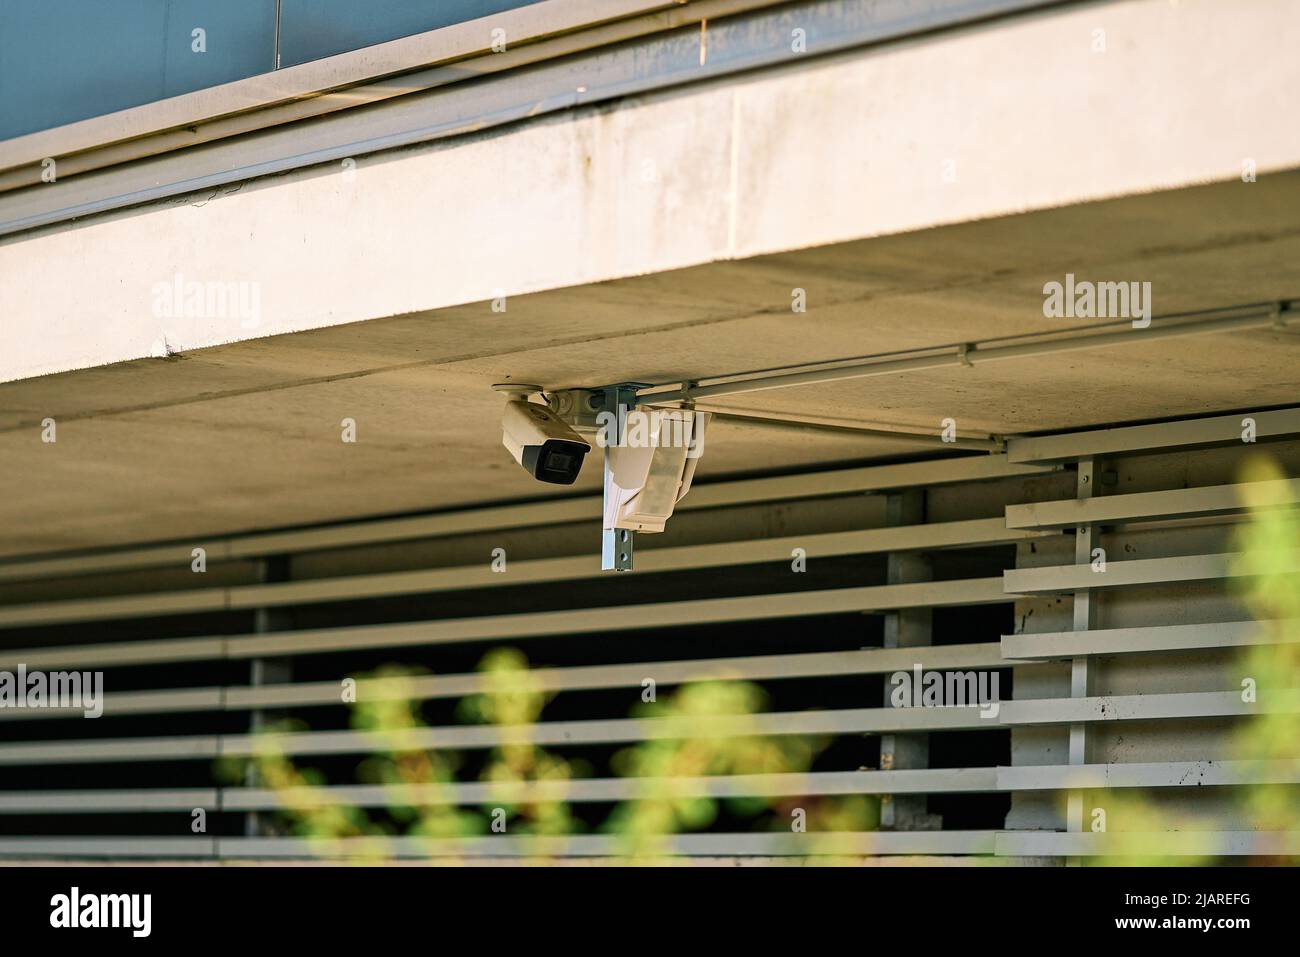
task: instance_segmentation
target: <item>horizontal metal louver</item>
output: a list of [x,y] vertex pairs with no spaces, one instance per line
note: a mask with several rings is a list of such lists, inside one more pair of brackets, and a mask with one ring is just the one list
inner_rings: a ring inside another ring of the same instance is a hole
[[[254,754],[257,727],[271,717],[299,717],[309,728],[280,739],[285,754],[322,771],[324,785],[298,796],[316,806],[386,807],[394,801],[480,805],[503,794],[473,776],[473,761],[454,782],[423,790],[357,782],[349,770],[381,740],[346,724],[339,679],[397,661],[428,670],[400,685],[361,679],[360,695],[415,695],[430,721],[410,739],[416,746],[470,753],[525,742],[584,759],[591,771],[578,780],[524,785],[513,796],[603,806],[634,798],[643,782],[611,772],[610,755],[622,745],[691,735],[689,719],[629,714],[647,677],[666,689],[705,679],[756,682],[770,694],[769,710],[712,728],[714,735],[821,736],[828,744],[807,772],[685,776],[674,783],[683,796],[811,798],[855,794],[881,800],[882,829],[832,835],[745,832],[727,817],[705,832],[674,835],[668,853],[716,858],[821,854],[1044,858],[1112,853],[1123,836],[1080,828],[1085,793],[1158,793],[1215,823],[1201,834],[1169,833],[1165,852],[1228,856],[1295,853],[1297,834],[1253,829],[1220,808],[1216,794],[1257,783],[1300,785],[1300,756],[1258,764],[1234,760],[1222,736],[1249,715],[1300,712],[1300,688],[1273,687],[1256,702],[1242,701],[1230,655],[1298,632],[1259,628],[1228,586],[1243,573],[1232,532],[1245,510],[1237,469],[1251,451],[1229,427],[1236,417],[1011,441],[1008,452],[699,486],[684,502],[676,526],[638,556],[638,571],[611,584],[576,546],[599,504],[584,498],[0,565],[0,668],[103,670],[105,715],[92,723],[56,709],[0,709],[0,855],[11,857],[275,858],[312,855],[311,844],[276,827],[283,794],[252,780],[236,786],[214,778],[213,762]],[[534,688],[554,696],[537,725],[470,725],[456,719],[454,703],[490,685],[474,665],[486,650],[507,645],[526,653]],[[918,666],[930,671],[997,671],[1005,688],[994,718],[973,707],[889,707],[887,676]],[[601,857],[618,852],[614,837],[585,832],[554,840],[505,836],[390,843],[394,855]],[[1299,417],[1281,411],[1267,450],[1289,470],[1300,464]],[[159,571],[189,564],[192,543],[206,546],[215,584],[199,586],[173,575],[157,589]],[[492,539],[508,532],[516,543],[505,573],[489,567]],[[1300,483],[1286,480],[1273,489],[1282,506],[1295,506]],[[1089,543],[1113,556],[1099,574],[1080,549]],[[211,816],[207,834],[190,834],[189,812],[200,807]],[[807,572],[791,568],[795,551],[805,554]]]

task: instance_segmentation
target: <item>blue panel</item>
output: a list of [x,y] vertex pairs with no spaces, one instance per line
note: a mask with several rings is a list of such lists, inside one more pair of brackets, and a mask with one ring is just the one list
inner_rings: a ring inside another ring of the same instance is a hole
[[[274,64],[275,0],[0,0],[0,140],[272,70]],[[205,29],[206,53],[193,52],[192,30]]]
[[367,0],[359,3],[354,0],[282,0],[281,29],[281,67],[308,61],[528,5],[538,0]]
[[[276,0],[167,0],[165,96],[172,96],[274,70]],[[196,53],[195,29],[203,29],[206,52]]]

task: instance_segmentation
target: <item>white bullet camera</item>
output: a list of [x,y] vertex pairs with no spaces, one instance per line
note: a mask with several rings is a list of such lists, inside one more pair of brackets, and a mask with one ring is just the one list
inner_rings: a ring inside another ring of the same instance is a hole
[[542,391],[538,386],[507,384],[493,387],[509,396],[502,416],[503,444],[526,471],[539,481],[560,485],[573,485],[591,445],[546,406],[527,401],[527,396]]

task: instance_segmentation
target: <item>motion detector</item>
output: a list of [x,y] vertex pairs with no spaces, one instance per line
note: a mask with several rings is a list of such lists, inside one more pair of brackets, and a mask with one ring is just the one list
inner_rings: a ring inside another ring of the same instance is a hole
[[643,532],[662,532],[676,505],[689,490],[704,447],[704,435],[711,414],[685,409],[634,409],[626,414],[617,445],[601,441],[606,447],[607,463],[604,521],[605,529],[625,529]]
[[541,392],[538,386],[507,384],[493,387],[508,394],[502,418],[503,444],[525,471],[541,482],[560,485],[573,485],[591,445],[546,406],[528,401],[526,396]]

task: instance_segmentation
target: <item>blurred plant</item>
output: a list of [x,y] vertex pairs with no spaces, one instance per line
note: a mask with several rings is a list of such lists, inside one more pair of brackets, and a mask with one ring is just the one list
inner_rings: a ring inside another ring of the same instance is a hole
[[[1277,771],[1300,767],[1300,716],[1297,712],[1296,690],[1300,688],[1300,568],[1300,514],[1287,505],[1283,472],[1274,461],[1259,454],[1246,461],[1241,477],[1248,519],[1238,531],[1238,591],[1262,633],[1260,643],[1249,647],[1243,658],[1242,684],[1252,683],[1261,710],[1244,723],[1234,741],[1236,758],[1247,763],[1250,786],[1244,788],[1245,808],[1253,828],[1270,831],[1288,831],[1300,825],[1300,805],[1295,784],[1279,782]],[[1291,853],[1300,853],[1300,847],[1292,846]]]
[[[351,711],[351,728],[367,737],[370,753],[358,766],[358,779],[385,787],[388,817],[406,827],[402,837],[431,840],[472,836],[486,829],[481,816],[458,808],[448,795],[459,761],[455,752],[428,748],[428,733],[419,715],[418,701],[411,683],[417,672],[392,667],[381,669],[358,685],[364,690]],[[393,856],[387,840],[396,834],[392,822],[372,819],[364,809],[337,800],[326,787],[325,775],[315,769],[298,767],[288,756],[308,728],[302,721],[281,721],[261,728],[254,736],[249,760],[226,759],[218,763],[217,776],[230,781],[243,780],[272,790],[289,833],[307,838],[318,856],[341,856],[347,840],[347,856],[369,861]]]
[[[352,727],[369,735],[374,750],[357,768],[360,778],[383,785],[389,794],[387,813],[407,826],[406,837],[434,840],[462,838],[479,834],[485,829],[482,816],[458,807],[451,794],[460,760],[456,752],[429,747],[428,731],[421,718],[418,698],[412,685],[415,672],[390,666],[377,672],[371,682],[359,685],[358,699],[352,710]],[[382,693],[366,693],[377,685],[382,686]]]
[[[1212,862],[1216,840],[1213,833],[1222,823],[1211,817],[1167,810],[1138,790],[1110,789],[1094,793],[1105,812],[1108,828],[1104,835],[1103,853],[1089,859],[1087,863],[1093,866],[1133,866],[1154,867],[1199,866]],[[1173,845],[1172,832],[1177,834],[1178,847]],[[1115,829],[1109,829],[1109,825],[1120,825]]]
[[361,809],[346,805],[321,802],[322,788],[325,783],[323,775],[315,769],[298,769],[283,751],[282,742],[285,736],[306,730],[302,723],[284,722],[274,730],[256,735],[254,741],[255,783],[272,790],[292,823],[292,833],[311,842],[314,853],[323,856],[336,856],[344,839],[348,840],[359,859],[380,859],[387,855],[382,846],[383,831],[371,821]]
[[[1300,515],[1288,505],[1284,484],[1286,476],[1275,461],[1261,454],[1246,459],[1239,475],[1246,515],[1236,532],[1236,557],[1231,586],[1260,631],[1254,644],[1247,646],[1238,660],[1243,702],[1253,693],[1261,707],[1238,725],[1230,739],[1229,757],[1242,770],[1243,784],[1232,791],[1238,799],[1241,823],[1234,828],[1276,833],[1294,831],[1300,821],[1297,785],[1286,782],[1300,765],[1300,717],[1295,690],[1300,688],[1300,569]],[[1165,811],[1138,792],[1107,791],[1105,796],[1109,822],[1123,824],[1123,829],[1109,832],[1109,852],[1095,864],[1194,865],[1211,862],[1218,853],[1212,832],[1224,826],[1218,818]],[[1183,846],[1179,854],[1172,854],[1168,834],[1177,831]],[[1300,856],[1300,845],[1293,838],[1285,856]]]
[[[670,854],[673,834],[709,827],[717,818],[721,797],[733,815],[752,818],[780,805],[779,796],[727,794],[744,790],[734,781],[701,782],[699,778],[748,775],[797,775],[806,773],[826,741],[804,736],[763,737],[754,716],[767,707],[766,695],[757,685],[737,681],[711,681],[684,686],[663,705],[640,705],[637,716],[661,722],[658,735],[617,753],[610,764],[615,772],[633,782],[633,798],[615,808],[603,829],[619,836],[624,855],[633,862]],[[862,801],[836,808],[836,802],[826,801],[823,822],[842,827]],[[867,815],[855,815],[858,825],[867,821]],[[797,792],[797,781],[782,790]],[[801,837],[792,834],[792,844]]]
[[495,725],[497,739],[480,779],[489,783],[495,804],[516,821],[510,825],[510,833],[553,837],[572,833],[580,828],[565,799],[564,783],[587,769],[549,753],[535,743],[537,723],[551,695],[544,693],[536,675],[530,670],[525,656],[514,648],[499,648],[487,653],[480,665],[486,690],[461,700],[457,713],[462,719]]
[[[338,857],[344,839],[368,861],[392,855],[393,822],[406,828],[401,837],[440,842],[427,851],[447,861],[447,844],[493,832],[511,834],[526,857],[544,858],[563,849],[555,840],[583,830],[567,800],[571,780],[591,774],[590,766],[551,754],[536,743],[538,722],[550,697],[520,651],[496,648],[480,662],[481,692],[465,697],[456,709],[459,720],[492,725],[492,744],[478,779],[488,785],[488,800],[474,811],[457,805],[456,774],[463,767],[459,753],[436,746],[438,731],[423,724],[412,671],[388,667],[360,681],[350,724],[368,737],[373,752],[358,765],[360,778],[386,787],[388,820],[373,820],[364,810],[333,799],[320,771],[298,768],[288,756],[305,724],[284,722],[256,734],[252,768],[257,780],[273,792],[292,833],[311,839],[315,853]],[[733,816],[752,819],[773,811],[790,813],[791,800],[780,795],[798,791],[797,780],[770,796],[745,796],[743,782],[720,780],[741,775],[804,774],[827,740],[803,736],[764,736],[755,717],[768,704],[761,688],[742,681],[721,680],[684,686],[663,703],[639,705],[635,717],[654,723],[653,736],[613,755],[611,770],[629,781],[629,799],[617,806],[602,825],[630,861],[644,861],[670,853],[673,834],[711,826],[723,804]],[[803,801],[817,826],[817,834],[791,833],[791,847],[799,853],[835,854],[840,833],[875,829],[879,809],[874,799],[852,796]],[[767,820],[767,828],[799,830],[778,813]],[[223,776],[238,781],[249,769],[226,765]]]

